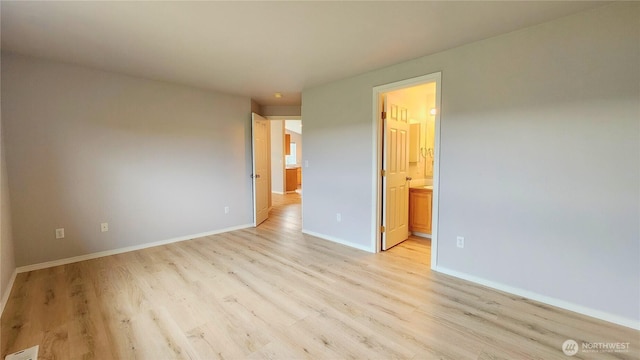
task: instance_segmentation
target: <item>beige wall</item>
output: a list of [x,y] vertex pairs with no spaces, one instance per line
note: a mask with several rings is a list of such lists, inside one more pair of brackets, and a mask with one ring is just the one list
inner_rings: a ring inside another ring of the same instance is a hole
[[301,106],[297,105],[293,106],[271,105],[262,106],[263,116],[293,116],[297,117],[301,115]]
[[271,150],[271,191],[279,194],[284,194],[285,190],[285,177],[284,142],[284,120],[270,120],[270,130],[271,140],[270,144]]
[[[372,92],[373,87],[436,72],[442,72],[440,172],[437,268],[584,313],[637,327],[640,320],[640,121],[640,4],[627,2],[608,5],[543,24],[303,91],[303,108],[306,168],[303,210],[304,231],[364,249],[372,249],[376,233],[372,181],[376,180]],[[456,248],[456,236],[465,236],[465,249]],[[342,213],[342,222],[336,223],[336,212]]]
[[251,112],[255,113],[259,115],[262,115],[263,110],[261,105],[252,99],[251,102]]
[[[182,86],[136,78],[12,54],[2,53],[2,115],[11,200],[16,261],[20,266],[172,239],[246,225],[252,222],[250,127],[251,100],[247,98],[225,95]],[[55,240],[54,229],[64,227],[67,238]],[[100,233],[101,222],[109,222],[109,232]],[[229,214],[224,214],[224,206],[230,206]]]

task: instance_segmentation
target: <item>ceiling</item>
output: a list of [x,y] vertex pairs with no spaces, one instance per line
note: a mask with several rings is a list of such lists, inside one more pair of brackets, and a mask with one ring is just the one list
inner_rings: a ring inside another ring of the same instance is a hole
[[[118,2],[66,1],[2,1],[0,5],[1,19],[1,48],[5,50],[136,76],[182,84],[250,97],[263,105],[300,105],[302,89],[358,74],[547,21],[604,4],[600,2],[562,1],[489,2],[381,1],[366,2],[302,1],[282,2],[260,1],[122,1]],[[273,92],[282,92],[283,98],[276,99]]]

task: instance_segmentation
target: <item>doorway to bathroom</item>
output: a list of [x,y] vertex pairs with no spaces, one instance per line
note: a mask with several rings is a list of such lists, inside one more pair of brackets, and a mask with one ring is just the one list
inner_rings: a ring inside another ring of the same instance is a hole
[[376,136],[374,150],[376,154],[374,195],[376,227],[375,232],[376,251],[385,251],[411,237],[412,241],[418,241],[423,238],[431,241],[431,267],[435,266],[437,251],[437,228],[439,149],[440,93],[440,72],[380,86],[374,88],[374,123]]

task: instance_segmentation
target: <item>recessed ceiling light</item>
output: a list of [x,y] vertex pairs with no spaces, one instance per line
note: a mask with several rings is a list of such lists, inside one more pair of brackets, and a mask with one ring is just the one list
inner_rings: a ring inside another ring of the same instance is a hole
[[276,92],[275,94],[274,92],[274,97],[280,99],[278,98],[282,98],[282,93],[278,92]]

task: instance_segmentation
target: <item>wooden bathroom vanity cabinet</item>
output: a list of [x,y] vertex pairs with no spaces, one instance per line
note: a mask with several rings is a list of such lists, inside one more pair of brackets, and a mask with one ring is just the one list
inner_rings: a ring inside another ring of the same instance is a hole
[[432,231],[432,205],[433,191],[432,186],[424,186],[420,187],[409,188],[409,231],[426,235],[430,235]]

